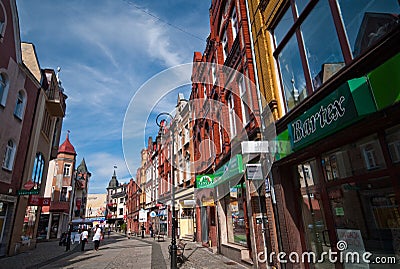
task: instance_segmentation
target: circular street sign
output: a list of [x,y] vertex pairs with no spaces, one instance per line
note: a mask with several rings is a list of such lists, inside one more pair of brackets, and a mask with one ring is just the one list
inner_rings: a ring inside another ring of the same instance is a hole
[[24,185],[24,189],[29,190],[31,190],[33,188],[35,184],[34,183],[30,178]]

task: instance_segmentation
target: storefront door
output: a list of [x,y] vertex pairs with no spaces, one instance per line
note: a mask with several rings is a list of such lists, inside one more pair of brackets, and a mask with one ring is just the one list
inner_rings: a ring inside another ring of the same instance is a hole
[[320,180],[318,177],[316,162],[317,161],[314,160],[297,165],[298,180],[299,179],[301,195],[301,210],[305,232],[305,241],[307,248],[307,252],[312,253],[312,254],[304,256],[306,258],[302,258],[301,262],[309,262],[311,268],[322,269],[328,269],[335,268],[335,264],[324,258],[326,254],[330,251],[329,231],[325,219],[325,214],[322,203]]
[[207,211],[207,207],[201,207],[201,232],[202,242],[204,243],[208,243],[208,222]]

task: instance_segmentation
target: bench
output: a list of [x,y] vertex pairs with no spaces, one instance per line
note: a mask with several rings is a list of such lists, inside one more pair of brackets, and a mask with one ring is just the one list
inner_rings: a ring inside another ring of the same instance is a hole
[[30,243],[30,238],[27,236],[21,236],[21,245],[24,246],[25,246],[25,245],[29,247],[31,242]]
[[157,234],[153,236],[154,241],[157,237],[158,242],[163,241],[165,241],[165,234],[163,233],[157,233]]
[[[181,241],[180,239],[179,242],[177,246],[177,262],[182,263],[185,261],[184,252],[185,248],[187,243],[183,243],[182,239]],[[171,250],[171,245],[168,246],[169,252],[170,257],[171,257],[172,249]]]

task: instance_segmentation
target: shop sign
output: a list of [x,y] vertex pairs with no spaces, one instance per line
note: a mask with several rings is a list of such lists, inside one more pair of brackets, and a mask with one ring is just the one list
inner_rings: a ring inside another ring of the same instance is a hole
[[257,163],[259,164],[246,164],[246,168],[247,178],[249,180],[263,180],[262,169],[261,164]]
[[196,205],[196,201],[194,200],[184,200],[183,203],[185,206],[195,206]]
[[156,218],[156,212],[152,211],[151,213],[150,211],[150,217],[154,218],[155,216]]
[[214,181],[214,177],[216,177],[212,174],[208,175],[200,175],[196,176],[196,188],[206,188],[211,187]]
[[241,154],[237,154],[228,162],[221,167],[213,174],[204,175],[200,175],[196,176],[196,188],[212,188],[225,181],[227,181],[239,175],[242,175],[244,172],[242,156]]
[[269,151],[269,145],[268,141],[243,141],[242,143],[241,141],[242,154],[263,153],[268,153]]
[[242,175],[244,172],[243,164],[242,155],[238,154],[234,156],[234,157],[230,159],[230,161],[221,167],[214,173],[215,177],[214,182],[214,186],[215,186],[225,181],[227,181],[239,175]]
[[215,204],[213,198],[204,198],[202,201],[202,206],[215,206]]
[[342,85],[335,91],[330,94],[289,124],[288,127],[289,135],[291,140],[292,148],[296,150],[324,137],[341,129],[358,119],[357,111],[349,87],[349,82]]
[[139,222],[147,222],[147,211],[142,209],[142,210],[139,211]]
[[35,183],[30,179],[23,185],[24,187],[24,189],[29,190],[30,190],[34,187]]
[[17,195],[35,195],[39,194],[39,189],[34,189],[30,190],[17,190]]

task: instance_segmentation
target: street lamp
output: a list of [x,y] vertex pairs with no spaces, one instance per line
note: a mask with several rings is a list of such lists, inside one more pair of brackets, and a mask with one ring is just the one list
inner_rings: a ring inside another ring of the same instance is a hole
[[156,119],[156,124],[161,128],[165,127],[164,126],[160,121],[159,123],[159,118],[163,116],[167,116],[171,118],[172,147],[171,152],[171,173],[172,191],[171,189],[172,201],[172,237],[170,250],[171,262],[171,269],[177,269],[177,253],[176,236],[176,232],[175,205],[175,170],[174,163],[175,159],[174,152],[174,142],[175,144],[174,137],[175,133],[174,130],[175,128],[174,123],[174,119],[172,115],[166,112],[163,112],[158,115]]

